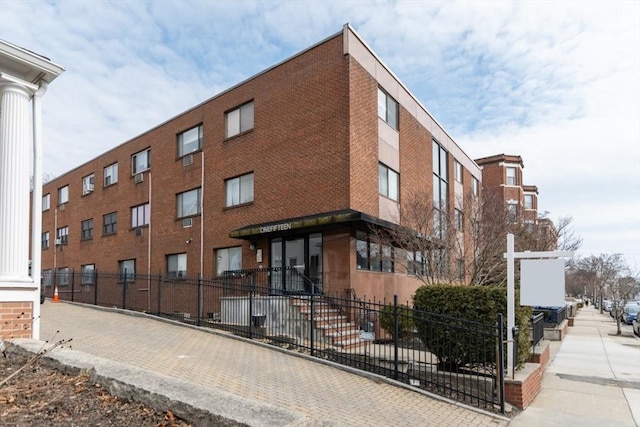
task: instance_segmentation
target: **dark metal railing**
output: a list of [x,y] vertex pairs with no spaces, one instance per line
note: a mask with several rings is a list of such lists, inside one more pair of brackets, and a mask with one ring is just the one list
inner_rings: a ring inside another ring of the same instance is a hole
[[480,408],[504,412],[504,328],[500,317],[491,325],[411,309],[408,304],[399,304],[396,296],[391,302],[357,298],[353,292],[343,296],[332,296],[322,293],[322,286],[302,274],[285,268],[235,271],[208,279],[94,272],[93,277],[70,274],[64,286],[54,274],[44,290],[50,298],[56,288],[60,299],[90,304],[140,311],[203,327],[219,329],[274,345],[308,353],[313,356],[392,378],[422,389]]
[[531,319],[532,329],[532,348],[534,348],[543,340],[544,336],[544,313],[538,313],[532,315]]

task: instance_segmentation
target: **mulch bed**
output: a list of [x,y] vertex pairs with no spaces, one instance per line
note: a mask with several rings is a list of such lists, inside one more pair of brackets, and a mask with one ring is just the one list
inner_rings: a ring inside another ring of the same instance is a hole
[[7,377],[29,364],[34,355],[16,347],[5,341],[6,357],[0,352],[0,424],[4,427],[13,426],[108,426],[163,427],[181,427],[192,426],[169,411],[159,411],[138,403],[125,401],[109,394],[100,384],[92,382],[88,374],[67,374],[37,361],[22,370],[6,382]]

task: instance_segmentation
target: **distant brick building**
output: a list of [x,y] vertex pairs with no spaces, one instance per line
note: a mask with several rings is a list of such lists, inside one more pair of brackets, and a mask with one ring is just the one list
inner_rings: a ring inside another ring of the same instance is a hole
[[522,158],[517,155],[500,154],[474,160],[482,170],[482,181],[483,191],[489,191],[498,195],[499,200],[503,200],[514,219],[525,223],[534,225],[538,224],[538,188],[534,185],[525,185],[523,175],[524,164]]
[[[354,31],[347,24],[342,31],[45,184],[43,194],[42,260],[45,279],[54,271],[64,274],[73,269],[89,281],[93,270],[211,277],[229,270],[297,266],[326,293],[341,293],[350,288],[363,295],[409,300],[420,282],[381,257],[392,248],[378,248],[368,235],[370,228],[399,225],[400,202],[411,192],[428,192],[449,211],[466,208],[456,201],[477,195],[482,171]],[[286,278],[273,275],[271,285],[274,291],[287,290]]]

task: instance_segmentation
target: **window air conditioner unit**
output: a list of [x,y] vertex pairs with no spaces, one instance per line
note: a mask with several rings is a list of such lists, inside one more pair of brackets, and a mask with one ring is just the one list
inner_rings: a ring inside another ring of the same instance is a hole
[[59,211],[64,211],[65,209],[66,204],[63,204],[59,205]]
[[92,183],[87,183],[83,185],[83,194],[85,194],[92,193],[94,190],[94,184]]
[[112,181],[112,177],[110,176],[106,176],[104,180],[105,182],[104,186],[108,186],[110,185]]
[[142,173],[138,173],[134,175],[134,180],[136,184],[142,183],[144,179],[143,175]]
[[183,228],[193,227],[192,226],[192,218],[185,218],[187,219],[183,219],[182,222]]
[[135,236],[142,236],[143,234],[142,228],[136,228],[135,231]]
[[55,241],[55,245],[57,245],[58,246],[62,244],[62,239],[58,238],[56,238]]
[[183,167],[186,167],[192,164],[193,164],[193,156],[194,155],[190,154],[183,157]]

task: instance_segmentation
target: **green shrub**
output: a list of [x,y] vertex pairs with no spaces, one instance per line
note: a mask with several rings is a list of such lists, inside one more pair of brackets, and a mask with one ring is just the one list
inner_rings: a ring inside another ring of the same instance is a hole
[[[413,315],[413,311],[408,305],[398,305],[398,339],[402,339],[411,335],[414,329]],[[387,305],[380,311],[380,326],[386,331],[394,337],[395,328],[394,321],[394,305]]]
[[[489,325],[489,329],[496,324],[498,313],[502,313],[506,337],[507,307],[506,288],[502,287],[435,285],[418,288],[414,297],[414,308],[419,311],[414,319],[415,326],[422,341],[438,358],[441,365],[451,368],[473,363],[491,363],[495,361],[495,345],[487,345],[480,331],[484,325]],[[531,314],[531,308],[516,305],[516,324],[519,329],[517,366],[523,365],[529,355],[530,347],[530,338],[529,325]],[[469,327],[475,327],[479,333],[469,333]],[[478,322],[477,325],[470,326],[468,321]],[[519,300],[517,291],[515,301]]]

